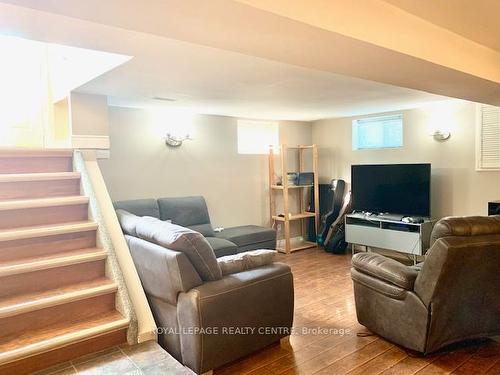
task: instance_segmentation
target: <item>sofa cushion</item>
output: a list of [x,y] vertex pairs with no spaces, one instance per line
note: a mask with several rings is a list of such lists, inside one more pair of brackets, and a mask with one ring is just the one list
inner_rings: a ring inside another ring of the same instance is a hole
[[230,255],[236,254],[238,252],[238,248],[236,244],[225,239],[214,237],[206,237],[206,239],[209,243],[214,251],[217,258],[225,256]]
[[160,219],[165,220],[171,220],[175,224],[192,229],[202,234],[207,237],[213,237],[215,234],[211,225],[207,206],[204,198],[200,196],[193,197],[159,198],[158,203],[160,211]]
[[117,217],[123,232],[123,233],[136,237],[137,235],[136,228],[138,220],[140,217],[122,209],[117,209],[116,212]]
[[200,233],[204,236],[207,237],[211,237],[215,235],[214,231],[211,225],[212,224],[201,224],[199,225],[193,225],[185,226],[188,228],[192,230]]
[[160,218],[160,212],[158,204],[156,199],[139,199],[135,200],[119,201],[113,203],[115,209],[121,209],[138,216],[149,216],[157,218]]
[[276,232],[274,229],[253,225],[246,225],[244,226],[239,226],[227,228],[220,232],[216,234],[217,237],[226,239],[230,241],[235,243],[239,247],[243,247],[248,245],[271,241],[276,241]]
[[218,259],[218,263],[221,269],[222,276],[256,268],[266,265],[271,264],[274,260],[276,253],[277,252],[273,250],[261,249],[222,257]]
[[187,256],[202,279],[206,281],[211,281],[220,279],[222,275],[213,250],[208,242],[201,234],[190,229],[151,217],[142,217],[137,220],[136,230],[137,236],[145,240],[175,251],[183,252]]

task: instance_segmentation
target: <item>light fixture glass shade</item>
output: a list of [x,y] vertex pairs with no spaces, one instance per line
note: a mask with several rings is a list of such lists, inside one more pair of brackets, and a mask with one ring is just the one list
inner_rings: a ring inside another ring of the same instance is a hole
[[448,140],[451,136],[451,134],[449,131],[435,130],[433,134],[432,133],[433,138],[437,141],[444,141]]
[[182,145],[183,141],[191,139],[190,135],[188,134],[187,134],[184,136],[177,136],[167,133],[165,139],[165,143],[167,146],[174,147],[179,147]]

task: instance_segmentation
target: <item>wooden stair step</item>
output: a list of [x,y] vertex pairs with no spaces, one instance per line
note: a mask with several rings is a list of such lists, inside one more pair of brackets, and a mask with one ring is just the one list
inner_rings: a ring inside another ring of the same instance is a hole
[[77,172],[61,172],[59,173],[31,173],[9,174],[0,174],[0,200],[15,200],[33,198],[39,198],[73,196],[80,194],[80,181],[81,175]]
[[36,257],[7,262],[0,262],[0,278],[13,275],[43,270],[88,262],[106,259],[107,255],[105,251],[101,249],[94,248],[90,249],[82,249],[65,252],[61,254],[58,253],[45,256]]
[[27,173],[50,172],[69,172],[73,170],[72,160],[73,154],[73,150],[61,149],[34,149],[4,148],[0,150],[0,173]]
[[49,208],[63,206],[73,205],[88,204],[89,198],[84,196],[71,196],[67,197],[54,197],[46,198],[28,199],[12,200],[0,201],[0,211],[15,210],[27,209],[36,208]]
[[[0,263],[30,258],[86,248],[96,248],[96,238],[97,224],[89,222],[84,222],[84,225],[63,225],[61,230],[57,233],[48,235],[0,241]],[[0,233],[5,235],[6,231],[0,231]],[[23,230],[17,234],[25,234]]]
[[67,303],[79,300],[87,299],[93,297],[105,294],[114,293],[117,291],[117,284],[106,278],[102,278],[94,280],[71,285],[42,292],[29,293],[9,298],[0,299],[0,319],[42,309]]
[[58,197],[31,199],[13,200],[8,200],[0,201],[0,229],[23,227],[38,225],[52,224],[84,220],[88,219],[88,197],[82,196],[70,196],[66,197]]
[[[76,322],[72,321],[45,327],[41,329],[33,330],[28,330],[23,333],[4,338],[0,343],[0,366],[7,364],[7,363],[61,348],[69,345],[96,337],[102,336],[116,331],[126,329],[129,323],[129,319],[123,317],[117,310],[98,316]],[[92,352],[92,347],[89,347],[87,352]],[[2,367],[0,367],[0,373],[2,373]]]
[[[0,343],[6,338],[16,334],[22,334],[27,331],[40,329],[46,327],[67,322],[74,322],[111,312],[116,310],[115,302],[116,296],[116,291],[106,291],[106,293],[93,291],[94,293],[85,294],[80,291],[78,299],[73,295],[73,301],[68,297],[66,301],[58,301],[59,303],[49,306],[39,306],[40,308],[23,312],[19,312],[14,315],[4,317],[0,319]],[[53,297],[51,302],[55,302]]]
[[15,182],[50,181],[75,180],[79,180],[81,178],[81,174],[78,172],[53,172],[51,173],[20,173],[4,174],[0,174],[0,183]]
[[92,248],[74,250],[57,254],[52,254],[29,258],[27,260],[21,259],[0,263],[0,298],[7,298],[29,293],[44,292],[53,289],[93,280],[105,277],[106,252],[99,249]]
[[95,222],[85,220],[80,221],[48,225],[39,225],[14,229],[0,230],[0,242],[20,240],[34,238],[53,236],[74,233],[93,230],[97,230],[98,226]]
[[28,158],[51,157],[72,157],[73,153],[73,149],[41,148],[10,148],[0,148],[0,158],[12,157],[23,158]]

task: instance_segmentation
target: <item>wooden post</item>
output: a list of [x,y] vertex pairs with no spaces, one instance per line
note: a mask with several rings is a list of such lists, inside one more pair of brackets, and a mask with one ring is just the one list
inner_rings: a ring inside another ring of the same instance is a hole
[[[300,213],[304,213],[306,210],[306,205],[304,202],[305,198],[304,197],[304,192],[308,190],[301,189],[298,190],[298,191],[300,202]],[[304,170],[304,153],[303,155],[304,148],[299,145],[298,155],[299,157],[299,173],[303,172]],[[305,240],[306,230],[306,224],[307,220],[303,219],[305,220],[300,220],[301,232],[302,239]]]
[[315,214],[315,223],[316,237],[319,232],[320,219],[320,215],[319,192],[319,184],[318,161],[318,157],[317,146],[314,144],[312,148],[313,156],[313,162],[314,184],[314,200],[315,208],[314,206]]
[[291,252],[290,235],[290,220],[289,213],[290,215],[289,206],[288,176],[287,169],[288,171],[287,158],[287,154],[288,150],[285,144],[281,144],[281,169],[282,175],[283,197],[284,219],[284,226],[285,248],[285,253],[289,254]]
[[276,214],[276,210],[275,195],[273,189],[273,185],[277,184],[276,183],[275,178],[274,165],[274,150],[273,146],[270,146],[269,151],[269,187],[270,209],[270,220],[271,226],[275,226],[274,225],[275,222],[273,218]]

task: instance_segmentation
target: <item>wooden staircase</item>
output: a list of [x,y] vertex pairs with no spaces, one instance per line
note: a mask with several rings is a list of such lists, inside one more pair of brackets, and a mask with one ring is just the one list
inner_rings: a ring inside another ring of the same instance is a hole
[[117,285],[105,276],[106,252],[96,246],[97,224],[88,219],[88,198],[80,196],[80,175],[73,171],[71,150],[0,150],[0,374],[26,374],[92,352],[126,342],[126,334],[129,321],[116,311],[115,302]]

